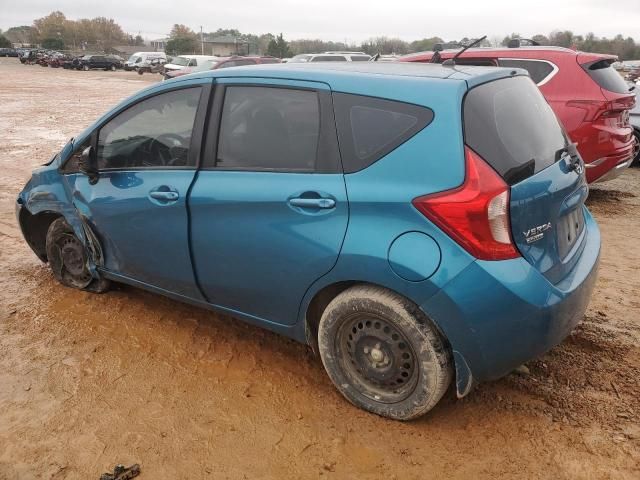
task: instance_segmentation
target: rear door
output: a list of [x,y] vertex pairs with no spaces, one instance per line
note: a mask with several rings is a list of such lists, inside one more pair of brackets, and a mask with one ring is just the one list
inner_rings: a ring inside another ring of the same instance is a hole
[[295,324],[301,299],[311,284],[330,270],[336,262],[347,227],[348,209],[345,185],[339,159],[330,91],[324,83],[229,78],[220,80],[216,87],[203,164],[190,194],[191,232],[192,252],[198,280],[207,299],[212,304],[264,320],[281,324]]
[[553,111],[530,78],[519,76],[487,83],[471,89],[465,98],[464,109],[465,142],[497,171],[510,186],[510,207],[512,235],[515,243],[523,256],[552,282],[556,283],[563,279],[578,259],[585,240],[584,217],[584,205],[588,192],[582,161],[569,142]]

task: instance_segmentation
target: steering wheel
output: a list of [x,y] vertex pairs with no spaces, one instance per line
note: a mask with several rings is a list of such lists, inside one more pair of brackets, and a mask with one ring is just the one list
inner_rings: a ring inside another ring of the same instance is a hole
[[158,137],[152,139],[149,145],[149,152],[153,158],[159,159],[162,166],[172,166],[175,161],[180,157],[174,158],[172,150],[177,147],[185,149],[184,143],[184,138],[176,134],[170,133],[160,134]]

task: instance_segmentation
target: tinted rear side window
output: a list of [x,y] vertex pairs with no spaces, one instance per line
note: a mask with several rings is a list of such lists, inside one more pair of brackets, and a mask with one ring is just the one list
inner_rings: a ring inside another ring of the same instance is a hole
[[544,61],[510,59],[509,59],[499,59],[499,65],[501,66],[511,68],[521,68],[527,70],[530,76],[535,83],[538,84],[544,81],[554,70],[553,65],[548,62]]
[[408,140],[425,127],[432,121],[434,116],[433,111],[428,108],[406,103],[364,96],[340,93],[333,94],[341,154],[345,173],[352,173],[366,168]]
[[609,91],[617,93],[629,93],[629,87],[623,79],[612,66],[613,60],[602,60],[582,65],[583,68],[592,79],[602,88]]
[[496,81],[481,85],[469,91],[464,102],[464,116],[465,142],[500,174],[508,184],[513,185],[548,167],[557,160],[557,152],[567,146],[566,137],[554,113],[534,83],[528,78],[521,76]]

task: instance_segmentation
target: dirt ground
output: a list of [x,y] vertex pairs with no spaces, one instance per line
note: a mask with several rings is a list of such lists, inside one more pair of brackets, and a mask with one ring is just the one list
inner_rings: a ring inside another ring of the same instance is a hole
[[512,374],[499,381],[479,386],[466,398],[458,401],[451,391],[429,415],[408,424],[382,419],[352,407],[334,390],[319,361],[304,346],[240,322],[123,285],[101,296],[63,288],[23,242],[14,217],[14,200],[34,167],[46,161],[69,139],[116,102],[159,78],[124,72],[79,72],[20,65],[15,59],[0,59],[0,479],[94,479],[118,463],[141,463],[141,479],[285,479],[326,478],[391,479],[468,478],[553,479],[640,479],[640,218],[640,169],[631,170],[618,180],[592,188],[589,204],[603,231],[601,274],[583,324],[561,345],[540,359],[527,364],[530,374]]

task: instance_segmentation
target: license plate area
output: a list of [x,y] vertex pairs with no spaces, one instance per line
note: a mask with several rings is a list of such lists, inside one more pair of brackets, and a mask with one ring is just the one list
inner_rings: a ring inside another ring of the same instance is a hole
[[557,233],[558,251],[560,258],[564,259],[566,257],[573,247],[582,233],[584,226],[584,213],[582,208],[578,208],[565,215],[559,223]]

